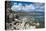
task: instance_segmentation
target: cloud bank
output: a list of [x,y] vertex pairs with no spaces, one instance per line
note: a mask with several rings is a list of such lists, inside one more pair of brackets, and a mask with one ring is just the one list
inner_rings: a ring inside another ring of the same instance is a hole
[[14,3],[12,7],[10,8],[14,11],[23,11],[27,12],[34,11],[44,11],[44,4],[40,3],[29,4],[28,6],[28,4],[24,4],[24,6],[22,3],[16,4],[18,3]]

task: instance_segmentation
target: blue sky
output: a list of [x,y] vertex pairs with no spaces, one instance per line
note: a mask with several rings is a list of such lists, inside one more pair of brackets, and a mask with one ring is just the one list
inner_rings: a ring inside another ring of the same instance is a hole
[[15,3],[11,3],[13,4],[11,8],[13,11],[23,11],[27,12],[34,11],[42,11],[43,13],[44,9],[44,3],[39,3],[27,2],[13,2]]

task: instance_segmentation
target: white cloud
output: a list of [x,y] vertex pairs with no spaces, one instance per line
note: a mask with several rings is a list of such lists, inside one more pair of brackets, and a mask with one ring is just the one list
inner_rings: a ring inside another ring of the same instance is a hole
[[22,4],[20,3],[17,5],[15,2],[14,5],[10,8],[15,11],[17,10],[21,10],[21,8]]
[[26,5],[21,9],[24,11],[30,11],[35,9],[35,8],[31,3],[30,5]]
[[[24,11],[33,11],[31,10],[40,11],[44,11],[40,9],[42,9],[44,8],[44,7],[37,4],[36,3],[36,7],[35,8],[35,4],[33,4],[27,5],[26,3],[24,7],[20,2],[18,5],[15,5],[16,3],[11,7],[12,10],[17,11],[21,11],[21,9]],[[37,9],[38,7],[39,9]]]
[[20,6],[22,6],[22,3],[17,4]]
[[20,2],[18,5],[14,5],[10,8],[15,11],[15,10],[19,10],[18,11],[22,9],[24,11],[34,10],[35,8],[32,4],[23,6],[22,5]]
[[14,5],[17,5],[17,3],[14,3]]
[[26,6],[26,8],[31,9],[35,9],[34,5],[33,4],[29,4],[31,5]]

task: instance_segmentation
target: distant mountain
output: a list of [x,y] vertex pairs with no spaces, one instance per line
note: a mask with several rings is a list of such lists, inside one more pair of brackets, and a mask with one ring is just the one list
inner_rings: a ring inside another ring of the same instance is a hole
[[44,11],[27,11],[21,10],[19,11],[19,10],[15,12],[20,12],[31,13],[44,13]]

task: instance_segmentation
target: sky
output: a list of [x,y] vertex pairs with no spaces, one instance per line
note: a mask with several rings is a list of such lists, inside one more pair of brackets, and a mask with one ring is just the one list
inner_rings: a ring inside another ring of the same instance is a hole
[[29,2],[14,2],[11,8],[12,10],[17,12],[20,11],[26,12],[37,11],[43,12],[45,7],[44,8],[44,3],[39,3],[35,2],[37,3]]

